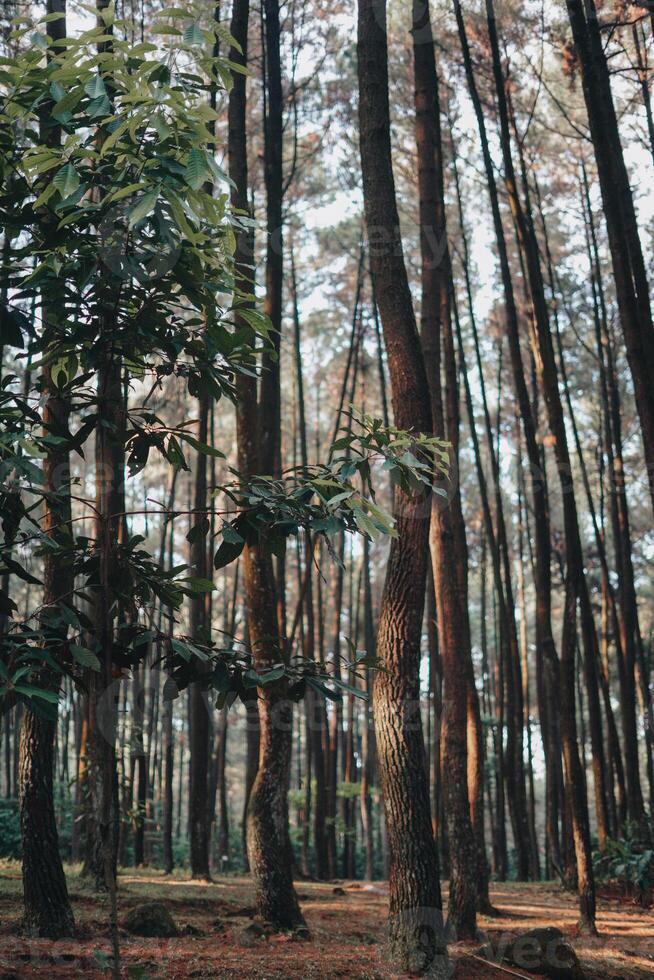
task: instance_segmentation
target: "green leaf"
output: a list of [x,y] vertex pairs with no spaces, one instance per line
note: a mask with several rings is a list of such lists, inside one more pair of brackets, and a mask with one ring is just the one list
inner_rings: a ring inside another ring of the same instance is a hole
[[35,201],[33,206],[35,210],[45,205],[52,195],[57,192],[57,188],[52,183],[48,183],[45,188]]
[[285,675],[286,669],[282,664],[260,675],[260,682],[262,686],[273,682],[279,679]]
[[0,309],[0,346],[7,346],[22,349],[25,347],[22,330],[29,328],[30,322],[26,316],[20,311],[10,309],[3,305]]
[[5,616],[12,617],[14,612],[18,610],[16,603],[10,598],[6,591],[0,589],[0,614]]
[[159,196],[158,190],[153,190],[143,194],[131,208],[128,213],[128,225],[131,230],[137,223],[151,213],[155,207]]
[[87,648],[74,644],[70,644],[70,651],[75,661],[82,666],[90,668],[96,671],[101,670],[101,665],[97,655]]
[[58,704],[58,694],[54,692],[37,687],[33,685],[24,684],[20,684],[15,686],[14,690],[18,693],[29,698],[39,698],[53,704]]
[[253,669],[248,669],[243,675],[243,683],[246,688],[259,687],[263,682],[263,678]]
[[105,84],[101,76],[98,74],[92,77],[86,84],[84,87],[84,92],[92,99],[97,99],[108,95]]
[[[81,100],[83,95],[83,91],[81,87],[77,86],[62,96],[55,104],[52,109],[52,114],[55,119],[59,120],[63,117],[67,116],[78,104]],[[58,91],[63,90],[61,86],[58,86]]]
[[245,544],[245,540],[235,541],[228,541],[224,539],[217,551],[214,558],[214,568],[217,570],[224,567],[237,559],[243,551]]
[[193,593],[202,594],[216,591],[216,585],[210,580],[200,577],[191,577],[185,580],[188,586]]
[[76,191],[80,184],[80,178],[72,164],[68,163],[67,165],[58,171],[53,180],[54,185],[61,195],[62,199],[66,199]]
[[308,676],[306,678],[306,683],[308,684],[323,697],[336,702],[341,702],[343,699],[341,693],[333,690],[316,677]]
[[105,95],[89,102],[86,111],[89,118],[92,119],[101,118],[110,115],[112,111],[112,107],[108,97]]
[[190,45],[205,45],[205,39],[204,34],[198,24],[195,23],[190,25],[185,28],[183,37],[185,42]]
[[338,678],[334,677],[331,679],[334,684],[341,689],[351,694],[359,699],[367,701],[368,699],[368,693],[352,686]]
[[208,171],[205,157],[198,149],[194,148],[190,152],[186,168],[185,176],[189,186],[196,190],[200,188],[208,176]]
[[195,543],[206,537],[210,529],[210,522],[207,518],[203,518],[191,528],[186,537],[187,541],[191,544]]

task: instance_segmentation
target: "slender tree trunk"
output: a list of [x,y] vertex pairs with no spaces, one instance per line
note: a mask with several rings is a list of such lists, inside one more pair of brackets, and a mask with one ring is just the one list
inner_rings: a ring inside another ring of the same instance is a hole
[[246,749],[244,783],[244,804],[242,820],[242,836],[244,860],[246,870],[250,870],[247,848],[247,810],[251,791],[255,780],[258,767],[260,734],[259,729],[259,717],[256,697],[251,697],[245,702],[246,716]]
[[[374,856],[373,807],[372,796],[374,769],[375,738],[369,702],[365,700],[361,725],[361,784],[360,809],[363,837],[364,859],[364,878],[369,881],[374,878]],[[374,656],[376,652],[370,567],[370,540],[365,536],[364,541],[363,568],[364,604],[364,639],[366,652],[370,656]],[[369,696],[372,692],[372,684],[369,670],[366,670],[365,688]]]
[[136,778],[132,780],[132,795],[131,804],[134,815],[133,822],[134,834],[133,862],[135,867],[141,867],[144,863],[146,774],[146,763],[143,737],[144,719],[144,704],[145,690],[144,685],[145,665],[140,668],[135,667],[132,672],[132,726],[131,737],[132,741],[131,754],[132,767],[136,769]]
[[[491,513],[480,456],[477,449],[477,468],[486,498],[484,517],[487,527],[487,536],[493,558],[493,569],[503,627],[502,633],[506,644],[504,654],[507,667],[507,786],[517,854],[519,879],[537,878],[539,874],[537,851],[529,834],[524,764],[524,720],[523,681],[515,616],[515,605],[510,564],[510,558],[502,496],[499,465],[487,401],[469,269],[469,255],[456,154],[454,149],[454,171],[458,206],[468,313],[472,329],[484,416],[487,446],[490,458],[495,494],[496,536],[493,530]],[[469,411],[471,427],[475,425],[470,401]],[[464,348],[460,339],[461,357]],[[458,331],[458,314],[455,309]]]
[[[73,934],[74,920],[60,854],[53,795],[54,749],[57,720],[28,708],[23,713],[21,729],[18,773],[25,925],[29,935],[57,939]],[[71,515],[69,448],[65,442],[68,432],[70,405],[65,396],[59,393],[47,366],[42,377],[46,400],[43,413],[45,435],[65,441],[62,445],[51,446],[44,460],[44,490],[51,494],[45,499],[44,530],[53,540],[64,544]],[[70,602],[73,585],[71,567],[56,554],[46,549],[43,561],[43,608],[54,611],[59,604]],[[44,330],[55,339],[65,324],[65,312],[48,296],[44,296],[42,306]],[[46,668],[41,672],[40,683],[54,693],[59,693],[60,675]],[[62,41],[66,35],[66,21],[64,16],[49,23],[49,32],[54,41]],[[60,129],[47,127],[45,114],[41,127],[43,140],[50,145],[59,145]],[[47,14],[66,13],[65,0],[48,0]],[[65,627],[63,632],[57,630],[52,643],[58,646],[65,641]]]
[[566,605],[561,646],[561,689],[562,710],[561,714],[562,726],[563,753],[566,772],[566,788],[571,812],[577,873],[577,884],[580,903],[579,930],[585,933],[596,934],[595,919],[596,907],[594,879],[592,871],[592,856],[583,771],[580,763],[577,741],[575,698],[575,658],[576,590],[570,583],[566,583]]
[[[257,906],[262,917],[277,928],[291,928],[304,924],[292,880],[288,832],[288,789],[290,769],[292,704],[287,698],[285,685],[283,681],[267,685],[259,694],[259,766],[248,800],[247,855],[254,875]],[[237,382],[237,432],[239,467],[243,480],[261,471],[268,473],[275,471],[279,441],[278,373],[276,383],[268,379],[262,387],[261,412],[257,412],[256,381],[241,374]],[[255,668],[271,667],[283,657],[278,624],[272,557],[265,544],[246,545],[243,556],[245,590],[250,642]],[[270,144],[280,138],[269,119],[281,112],[281,81],[277,92],[277,76],[279,53],[279,9],[275,0],[266,3],[267,60],[270,90],[267,125],[275,131],[267,133],[267,187],[269,195],[268,304],[274,328],[281,325],[281,276],[274,274],[281,245],[281,197],[277,214],[274,196],[278,173],[273,179],[270,172],[278,147]],[[242,212],[248,213],[248,186],[246,126],[246,77],[236,71],[229,102],[229,167],[234,186],[231,203]],[[247,33],[249,2],[238,0],[233,9],[231,33],[242,50],[232,47],[229,59],[247,66]],[[253,254],[251,236],[245,230],[236,235],[237,293],[249,294],[248,270]],[[269,364],[263,378],[277,373]],[[278,165],[282,166],[280,143]]]
[[632,193],[620,138],[618,123],[611,90],[610,75],[598,18],[595,0],[567,0],[567,7],[577,56],[579,63],[591,135],[594,147],[611,252],[619,312],[641,425],[651,495],[654,504],[654,387],[651,382],[654,372],[654,330],[647,275]]
[[[432,834],[419,696],[420,641],[428,559],[429,501],[408,499],[397,492],[395,506],[398,536],[391,543],[379,621],[377,654],[386,670],[375,677],[373,704],[378,744],[380,777],[385,806],[390,868],[389,931],[391,957],[406,970],[444,974],[447,970],[437,852]],[[382,0],[358,0],[358,53],[360,144],[366,224],[371,242],[371,269],[388,355],[395,425],[420,432],[430,432],[432,424],[429,389],[402,251],[391,158],[386,37],[386,3]],[[470,823],[466,800],[465,819]]]
[[593,751],[593,765],[598,835],[602,848],[606,839],[608,821],[603,739],[598,687],[598,646],[584,565],[571,465],[560,394],[538,245],[533,224],[524,161],[521,153],[522,181],[525,206],[521,202],[512,158],[510,117],[492,0],[486,0],[487,18],[493,63],[493,71],[500,118],[501,139],[505,169],[505,180],[512,213],[516,226],[520,248],[525,258],[533,317],[532,326],[532,343],[539,379],[547,409],[550,430],[554,439],[554,448],[561,489],[565,528],[566,554],[571,582],[577,590],[583,639],[586,680],[589,699],[589,717]]
[[638,80],[641,90],[646,116],[651,153],[654,160],[654,115],[650,87],[651,68],[648,64],[645,30],[636,22],[632,28],[632,34],[636,58]]
[[[315,781],[315,797],[313,801],[313,824],[316,877],[320,880],[326,879],[328,873],[326,827],[326,782],[325,759],[323,749],[323,732],[327,724],[326,701],[311,689],[307,689],[306,701],[308,745]],[[291,279],[293,302],[297,395],[299,416],[298,421],[300,440],[300,462],[305,469],[308,465],[308,448],[301,346],[301,332],[294,253],[291,247]],[[306,621],[304,652],[305,660],[316,660],[316,629],[313,590],[313,575],[312,566],[314,558],[311,535],[307,532],[304,543],[304,551],[306,583],[304,598]]]
[[[444,680],[444,706],[442,728],[443,787],[451,869],[449,908],[449,931],[461,938],[476,935],[477,849],[470,817],[467,778],[467,726],[468,696],[472,696],[470,640],[467,609],[467,551],[461,514],[458,480],[454,475],[448,507],[433,497],[430,543],[436,593],[439,640]],[[451,460],[455,467],[458,460],[458,401],[450,309],[451,272],[446,233],[437,73],[428,7],[415,0],[413,10],[416,135],[418,155],[422,272],[422,312],[421,334],[431,399],[433,431],[441,437],[447,436],[453,445]],[[444,400],[441,382],[441,343],[446,385]]]
[[[637,663],[643,664],[642,645],[632,557],[630,522],[626,493],[623,457],[620,400],[608,323],[598,246],[586,170],[582,167],[582,202],[586,215],[594,303],[596,340],[600,371],[600,388],[603,406],[605,450],[608,464],[611,521],[618,583],[618,609],[610,582],[604,543],[600,540],[600,552],[603,557],[603,570],[607,583],[608,598],[614,617],[614,631],[618,657],[625,752],[629,819],[641,823],[644,811],[638,766],[638,749],[636,716],[635,671]],[[652,757],[652,730],[646,723],[648,759]],[[651,694],[648,684],[643,687],[645,704],[651,708]]]
[[536,437],[537,424],[527,386],[521,349],[518,315],[506,240],[499,205],[499,199],[494,167],[490,152],[483,109],[477,88],[461,5],[455,0],[454,5],[469,90],[478,126],[500,264],[505,304],[506,327],[514,385],[519,406],[529,463],[534,524],[536,605],[536,643],[538,668],[542,678],[541,723],[547,768],[546,825],[554,862],[559,861],[557,839],[557,797],[554,790],[561,764],[560,729],[557,693],[558,681],[558,663],[551,622],[550,523],[547,499],[547,484]]
[[[208,803],[209,793],[208,775],[210,763],[211,721],[209,701],[205,683],[201,679],[193,682],[189,689],[189,729],[190,765],[189,806],[190,852],[191,873],[193,878],[210,880],[209,853],[210,824]],[[206,520],[207,506],[207,455],[200,452],[197,457],[195,480],[194,513],[193,522],[196,526]],[[190,612],[190,631],[193,638],[203,643],[208,640],[210,633],[206,593],[192,597]],[[200,533],[192,537],[190,563],[194,575],[204,579],[209,578],[206,534]],[[209,400],[207,396],[200,399],[200,415],[198,437],[202,443],[207,443],[209,426]]]

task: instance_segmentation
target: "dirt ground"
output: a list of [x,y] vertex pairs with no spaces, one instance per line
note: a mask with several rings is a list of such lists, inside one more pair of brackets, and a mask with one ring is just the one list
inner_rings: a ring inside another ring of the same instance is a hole
[[[134,980],[192,978],[368,978],[382,980],[398,976],[387,963],[384,942],[388,887],[383,883],[297,884],[311,937],[305,941],[282,935],[252,939],[243,933],[253,921],[251,881],[244,877],[225,877],[212,884],[188,881],[180,876],[166,878],[153,870],[121,873],[119,886],[121,924],[127,911],[143,901],[164,901],[183,935],[170,940],[132,938],[121,928],[123,975]],[[496,919],[480,918],[483,942],[451,944],[451,975],[458,980],[500,980],[509,976],[532,977],[530,973],[489,962],[508,938],[539,926],[557,926],[572,940],[588,980],[641,980],[654,977],[654,913],[617,899],[599,901],[599,939],[588,940],[575,937],[575,898],[562,892],[555,884],[495,884],[491,898],[503,916]],[[79,930],[76,939],[57,942],[27,939],[20,934],[21,896],[20,868],[6,863],[0,867],[0,980],[19,978],[107,977],[101,959],[108,951],[106,911],[73,869],[69,869],[69,887]]]

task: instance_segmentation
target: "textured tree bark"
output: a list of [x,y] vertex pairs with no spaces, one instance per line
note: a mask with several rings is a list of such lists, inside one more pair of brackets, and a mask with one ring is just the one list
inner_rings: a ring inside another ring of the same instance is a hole
[[[309,740],[308,750],[315,781],[315,794],[312,794],[315,865],[315,873],[318,880],[326,879],[328,872],[326,830],[326,778],[323,745],[323,733],[327,723],[325,700],[309,688],[306,694],[307,733]],[[308,448],[301,346],[301,332],[294,253],[291,246],[291,279],[293,307],[295,357],[301,465],[306,468],[308,464]],[[316,630],[312,566],[314,558],[311,536],[307,531],[304,541],[304,558],[306,582],[304,593],[304,605],[306,621],[304,635],[304,656],[308,662],[316,659]],[[307,792],[311,794],[311,781],[307,779]]]
[[595,918],[596,912],[595,888],[592,867],[592,853],[586,801],[584,787],[584,774],[580,763],[577,740],[575,697],[575,640],[576,618],[576,588],[568,581],[566,587],[566,601],[561,648],[560,692],[562,705],[561,715],[563,752],[566,775],[566,791],[571,811],[574,845],[576,858],[577,880],[580,908],[579,931],[592,935],[596,934]]
[[163,754],[164,775],[163,798],[163,855],[164,871],[166,875],[172,874],[174,867],[173,842],[173,777],[174,755],[173,726],[173,700],[164,698],[162,716]]
[[246,871],[250,870],[249,860],[247,852],[247,813],[249,798],[258,768],[259,748],[259,722],[258,709],[256,697],[252,697],[245,703],[246,713],[246,750],[244,782],[244,803],[242,819],[242,837]]
[[[364,859],[364,878],[369,881],[374,877],[374,843],[372,793],[374,772],[375,738],[369,701],[365,701],[363,707],[363,716],[361,720],[361,776],[360,811],[363,837]],[[363,569],[364,609],[364,640],[366,652],[374,657],[376,650],[371,581],[370,574],[370,544],[367,536],[364,540]],[[370,673],[367,669],[365,687],[369,697],[372,693],[372,685]]]
[[[190,766],[189,805],[190,856],[192,877],[210,881],[209,854],[210,823],[209,818],[209,791],[208,778],[210,763],[210,731],[211,725],[210,706],[205,683],[200,679],[191,684],[189,690],[189,727]],[[198,452],[195,477],[194,521],[199,522],[205,518],[207,511],[207,455]],[[192,598],[190,612],[190,632],[196,640],[207,640],[210,627],[210,618],[207,614],[207,595],[201,594]],[[209,578],[206,535],[200,534],[192,538],[190,562],[194,574],[204,579]],[[200,402],[200,414],[198,439],[207,444],[209,427],[209,397],[203,397]]]
[[[471,326],[483,408],[487,448],[490,459],[494,489],[496,534],[493,525],[487,487],[478,450],[476,466],[486,499],[483,509],[502,626],[507,686],[507,754],[506,779],[517,857],[519,879],[539,878],[538,852],[529,831],[524,763],[524,716],[523,679],[515,614],[515,606],[508,539],[504,514],[499,463],[487,401],[486,392],[469,269],[469,253],[460,185],[456,152],[453,148],[453,161],[461,240],[463,244],[463,268],[466,287],[467,308]],[[463,359],[462,370],[467,385],[467,376]],[[469,407],[471,429],[475,424]],[[459,334],[458,314],[455,307],[455,317]],[[459,343],[462,358],[464,349],[460,338]]]
[[272,327],[271,338],[273,353],[264,355],[262,369],[260,399],[262,410],[260,414],[260,466],[262,474],[276,473],[280,465],[281,435],[281,400],[279,355],[281,343],[284,268],[283,263],[283,100],[280,46],[281,36],[279,0],[263,0],[265,72],[264,109],[264,173],[266,192],[266,215],[267,233],[264,311],[270,319]]
[[[249,795],[247,825],[247,854],[254,877],[257,906],[262,917],[277,928],[291,928],[304,924],[292,880],[288,833],[288,789],[290,768],[292,706],[287,698],[284,682],[265,686],[259,694],[259,767]],[[278,662],[283,656],[278,627],[272,556],[264,544],[246,545],[243,556],[244,578],[250,642],[255,666],[264,668]],[[262,434],[261,453],[259,449],[260,422],[265,418],[266,426],[278,410],[275,387],[267,394],[262,391],[261,412],[257,410],[256,383],[254,379],[241,375],[237,378],[237,434],[239,469],[244,480],[260,471],[274,472],[279,433]],[[240,212],[249,213],[246,126],[246,76],[235,72],[229,103],[229,172],[235,185],[231,202]],[[239,0],[234,5],[231,31],[241,50],[231,47],[230,59],[247,66],[247,31],[250,4],[246,0]],[[236,236],[237,290],[248,294],[252,291],[248,278],[253,252],[250,232],[242,231]],[[279,56],[279,12],[277,2],[266,3],[267,27],[275,35],[275,19],[277,24],[277,60]],[[269,257],[274,266],[277,258],[272,240],[273,231],[281,234],[281,214],[279,224],[269,230]],[[273,35],[270,56],[275,61],[275,44]],[[270,289],[277,290],[278,283],[276,278]]]
[[[440,654],[442,659],[444,683],[441,751],[444,800],[448,834],[450,865],[449,929],[462,939],[476,934],[477,877],[478,871],[477,848],[469,811],[467,740],[468,697],[473,697],[469,625],[467,611],[467,549],[460,505],[460,491],[455,474],[447,507],[433,497],[430,544],[436,596]],[[421,336],[431,401],[433,431],[452,442],[451,460],[456,467],[458,456],[458,401],[450,309],[451,271],[446,228],[438,82],[428,5],[414,0],[413,15],[415,97],[422,268]],[[445,399],[441,381],[441,359],[445,377]]]
[[[618,616],[614,629],[620,671],[621,695],[627,776],[627,807],[630,820],[642,822],[644,810],[638,767],[638,749],[635,710],[635,670],[637,662],[643,663],[642,644],[632,558],[630,522],[624,474],[620,399],[607,314],[597,238],[586,172],[582,167],[582,206],[586,213],[587,231],[592,277],[596,340],[600,371],[600,390],[603,407],[605,452],[607,457],[609,484],[609,506],[618,583],[618,609],[614,600],[607,573],[608,598],[613,612]],[[651,725],[645,724],[648,753],[648,772],[651,772],[652,734]],[[651,707],[651,693],[646,683],[643,688],[645,706]]]
[[[337,877],[337,846],[336,831],[337,809],[337,794],[339,779],[339,765],[342,761],[342,745],[343,717],[342,702],[337,702],[333,707],[329,722],[329,750],[327,757],[327,858],[329,878]],[[345,541],[344,532],[339,535],[338,551],[339,561],[335,572],[334,607],[334,628],[332,649],[334,677],[340,678],[341,622],[341,614],[344,586],[344,567]]]
[[547,836],[553,862],[560,865],[558,838],[557,774],[561,767],[560,725],[556,692],[558,684],[558,660],[553,635],[551,617],[550,527],[546,476],[536,438],[537,426],[526,382],[520,339],[518,315],[493,163],[490,152],[483,109],[477,88],[461,5],[455,0],[454,5],[469,91],[477,121],[498,249],[505,304],[506,326],[514,385],[520,410],[530,472],[532,505],[534,513],[535,577],[536,593],[536,644],[539,672],[542,679],[542,688],[540,717],[547,768],[546,820]]
[[229,829],[229,814],[226,771],[228,732],[228,719],[227,708],[221,710],[218,722],[216,737],[218,750],[216,763],[217,773],[218,814],[217,821],[217,853],[221,869],[229,862],[230,854]]
[[554,441],[554,449],[561,489],[565,528],[566,558],[572,573],[571,580],[577,591],[583,640],[586,680],[589,702],[589,720],[593,751],[593,767],[597,822],[600,847],[604,846],[607,834],[608,811],[605,778],[605,759],[598,685],[598,646],[584,565],[571,465],[558,381],[538,244],[533,224],[524,160],[521,152],[522,187],[525,200],[524,208],[520,199],[511,150],[511,135],[509,109],[492,0],[486,0],[487,18],[499,112],[506,187],[520,247],[525,259],[533,317],[530,325],[532,329],[532,345],[539,381],[547,408],[549,425]]
[[[398,536],[392,541],[380,613],[377,653],[386,670],[375,677],[373,704],[389,847],[389,933],[391,957],[404,969],[436,975],[447,971],[437,853],[432,831],[419,702],[420,641],[428,559],[429,501],[409,499],[398,493],[394,502]],[[386,3],[378,0],[358,0],[358,53],[360,144],[366,222],[370,244],[371,271],[387,348],[395,425],[419,432],[430,432],[432,424],[428,384],[402,251],[391,156],[386,37]],[[466,798],[466,818],[470,827]]]
[[145,667],[133,669],[132,698],[133,726],[132,734],[131,757],[132,767],[136,769],[136,778],[132,780],[132,808],[135,813],[134,820],[134,838],[133,861],[135,868],[144,865],[146,778],[146,763],[144,747],[144,690],[140,679],[144,676]]
[[[31,936],[57,939],[73,934],[74,920],[60,855],[53,794],[55,721],[27,708],[24,712],[21,725],[18,774],[22,847],[22,870],[26,929]],[[46,534],[63,543],[70,531],[71,508],[69,448],[64,445],[50,447],[44,461],[44,490],[51,494],[45,500],[44,529]],[[55,611],[58,604],[68,602],[73,588],[73,578],[70,566],[46,549],[43,561],[43,608]],[[67,437],[70,413],[69,401],[59,394],[47,366],[43,373],[43,387],[46,399],[43,414],[45,435],[62,439]],[[44,296],[42,310],[44,329],[55,338],[62,329],[60,309],[50,296]],[[47,668],[41,672],[40,683],[58,694],[61,675]],[[40,130],[45,143],[56,146],[60,141],[60,129],[48,126],[45,115]],[[49,31],[54,41],[62,41],[66,35],[66,21],[64,16],[50,22]],[[65,0],[47,0],[48,15],[66,13]],[[61,630],[60,643],[65,643],[66,627]]]
[[647,275],[628,172],[625,163],[611,88],[609,71],[594,0],[567,0],[567,6],[577,57],[580,65],[583,89],[597,165],[610,246],[619,312],[641,425],[652,500],[654,505],[654,387],[651,380],[654,375],[654,330]]

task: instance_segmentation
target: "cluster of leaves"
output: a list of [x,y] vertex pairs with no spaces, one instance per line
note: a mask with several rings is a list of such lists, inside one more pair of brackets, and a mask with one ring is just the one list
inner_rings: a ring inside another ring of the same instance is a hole
[[625,836],[619,839],[608,839],[604,853],[598,851],[594,852],[594,868],[597,880],[602,882],[619,884],[627,893],[639,896],[650,895],[654,887],[654,851],[650,834],[647,838],[643,833],[643,828],[628,824],[625,830]]
[[[233,397],[235,372],[253,373],[258,360],[253,344],[267,343],[269,325],[252,298],[234,287],[234,234],[246,219],[229,210],[229,180],[215,162],[214,110],[209,95],[231,84],[232,63],[211,54],[217,31],[222,41],[232,41],[217,23],[205,32],[184,9],[167,8],[157,14],[149,32],[171,40],[166,54],[156,43],[131,44],[111,6],[97,12],[96,26],[57,41],[47,34],[56,14],[35,23],[17,20],[12,37],[16,53],[0,60],[0,218],[10,242],[11,264],[2,270],[1,342],[31,359],[32,388],[22,392],[18,377],[5,377],[0,390],[0,503],[4,541],[0,549],[1,571],[40,587],[24,556],[51,553],[70,570],[75,586],[69,597],[14,624],[2,639],[0,698],[27,701],[50,713],[57,708],[56,685],[41,682],[49,675],[65,672],[80,684],[108,653],[98,648],[89,614],[100,592],[100,559],[94,538],[79,534],[58,500],[75,483],[66,474],[57,492],[45,484],[42,461],[48,453],[83,455],[102,422],[95,380],[106,359],[117,360],[132,395],[120,436],[131,477],[143,470],[152,451],[159,452],[174,469],[188,468],[183,446],[220,457],[220,451],[195,439],[186,422],[172,428],[146,406],[152,392],[174,375],[184,381],[191,398]],[[216,569],[236,559],[246,545],[264,541],[273,551],[284,548],[287,537],[304,529],[329,541],[336,533],[394,534],[392,519],[375,503],[371,472],[378,463],[405,493],[426,494],[447,459],[447,447],[435,440],[385,428],[379,420],[352,412],[344,435],[333,446],[329,464],[288,472],[281,481],[262,477],[213,489],[229,498],[235,512],[222,526],[214,563]],[[117,543],[111,583],[111,602],[120,610],[110,659],[117,676],[157,649],[177,690],[199,674],[210,681],[223,704],[284,676],[293,696],[301,697],[308,683],[327,697],[340,697],[321,665],[305,665],[280,651],[280,663],[263,675],[254,672],[249,652],[175,635],[176,615],[187,597],[213,589],[212,582],[187,576],[187,566],[162,570],[137,534]],[[60,429],[44,426],[39,406],[46,397],[65,403],[70,423]],[[152,626],[154,602],[169,610],[171,625],[165,635]],[[64,516],[55,529],[41,526],[45,499]],[[201,514],[189,537],[208,535],[209,519]],[[12,617],[17,607],[5,592],[0,614]],[[140,405],[133,404],[138,387],[150,386]],[[76,496],[83,508],[93,504]]]
[[[8,240],[11,263],[2,269],[1,343],[31,358],[32,390],[19,394],[19,378],[5,377],[0,394],[0,503],[4,536],[1,571],[40,586],[23,557],[50,552],[71,569],[77,588],[63,601],[14,626],[3,639],[1,695],[53,703],[57,694],[30,683],[44,665],[79,677],[100,665],[88,611],[99,583],[99,558],[93,538],[74,535],[74,525],[65,521],[46,532],[41,524],[45,497],[56,510],[58,494],[45,486],[41,459],[49,452],[83,455],[101,421],[95,377],[108,356],[122,364],[122,376],[133,392],[146,383],[151,387],[141,407],[129,407],[123,439],[131,474],[144,468],[151,450],[158,450],[174,468],[188,468],[182,446],[218,454],[194,438],[185,423],[172,430],[144,407],[153,390],[173,375],[183,379],[191,397],[233,396],[235,371],[253,369],[252,333],[267,337],[267,321],[246,295],[234,296],[233,239],[242,219],[229,210],[229,180],[215,162],[213,128],[217,115],[209,94],[229,86],[234,65],[213,55],[217,32],[228,45],[232,40],[218,23],[203,31],[188,10],[169,8],[156,13],[150,32],[170,39],[167,50],[154,43],[130,44],[112,5],[101,10],[85,7],[95,26],[63,38],[49,27],[60,15],[14,21],[10,56],[0,59],[0,218]],[[180,609],[185,597],[208,585],[184,577],[185,566],[166,573],[152,558],[137,536],[118,545],[111,596],[131,626],[118,629],[112,662],[117,670],[138,661],[153,640],[142,613],[156,599],[172,611]],[[44,394],[67,404],[71,428],[45,428],[38,406]],[[4,592],[0,612],[7,617],[16,612],[15,602]]]
[[[264,543],[274,552],[284,550],[288,536],[304,530],[322,537],[335,557],[330,538],[345,531],[375,537],[394,534],[393,519],[375,503],[370,474],[377,463],[387,471],[394,483],[412,493],[427,493],[432,485],[435,455],[441,460],[437,467],[443,471],[446,448],[439,440],[385,428],[377,419],[352,413],[348,434],[339,440],[331,464],[290,471],[282,481],[259,476],[247,484],[214,488],[234,501],[236,515],[217,532],[222,539],[213,562],[217,569],[237,559],[246,546]],[[279,650],[279,662],[263,673],[254,670],[251,653],[232,644],[221,648],[209,637],[199,640],[165,634],[149,625],[147,613],[155,598],[174,615],[186,598],[214,589],[212,581],[187,576],[186,564],[167,571],[161,568],[142,546],[145,538],[136,534],[118,546],[113,594],[126,615],[118,629],[111,660],[117,675],[137,664],[155,647],[171,674],[171,685],[164,696],[173,697],[196,678],[218,693],[217,707],[250,697],[252,689],[285,679],[290,699],[301,700],[308,685],[324,697],[340,701],[343,690],[363,698],[362,690],[332,676],[325,664],[310,663]],[[0,664],[1,694],[22,700],[38,698],[44,711],[57,702],[57,693],[30,683],[30,675],[46,665],[84,684],[84,670],[99,669],[101,652],[93,643],[93,624],[81,607],[91,605],[99,586],[99,558],[91,539],[81,536],[55,541],[32,518],[40,548],[58,549],[60,559],[70,564],[78,586],[68,601],[42,611],[35,622],[23,622],[5,638],[6,661]],[[356,671],[377,665],[371,656],[351,648],[351,658],[342,664],[345,676],[358,676]],[[205,517],[189,531],[188,538],[207,535],[210,521]],[[27,534],[22,531],[21,543],[26,544]]]
[[287,537],[303,530],[322,536],[330,547],[330,538],[341,532],[358,532],[373,540],[382,535],[395,535],[394,519],[376,504],[372,475],[376,465],[388,475],[392,484],[413,497],[441,491],[434,487],[434,476],[448,472],[449,445],[441,440],[385,426],[381,420],[351,409],[345,434],[333,444],[329,463],[291,470],[280,480],[259,476],[246,485],[220,489],[228,492],[238,507],[238,515],[220,528],[222,542],[215,555],[214,566],[220,568],[237,558],[246,545],[255,545],[263,541],[274,551],[281,553]]
[[[241,220],[229,213],[229,179],[214,161],[212,127],[217,116],[206,95],[218,76],[227,85],[232,65],[217,58],[208,59],[209,37],[194,23],[183,32],[170,23],[171,9],[155,15],[154,33],[180,34],[163,59],[160,47],[148,41],[134,46],[123,40],[112,6],[99,12],[98,26],[56,43],[43,31],[20,25],[13,34],[17,44],[29,37],[13,58],[1,59],[0,79],[5,95],[0,111],[0,149],[2,153],[1,221],[13,243],[12,274],[4,280],[12,301],[3,318],[4,342],[22,347],[32,327],[21,309],[26,301],[36,303],[43,323],[30,348],[41,364],[67,365],[63,378],[70,396],[97,367],[107,342],[106,318],[111,318],[110,344],[125,357],[133,375],[151,372],[160,378],[177,371],[188,379],[190,393],[216,397],[231,391],[232,367],[252,358],[225,299],[232,295],[234,227]],[[265,333],[265,319],[251,308],[247,314],[255,328]],[[62,314],[53,319],[47,298],[51,297]],[[52,16],[40,23],[46,30]]]

